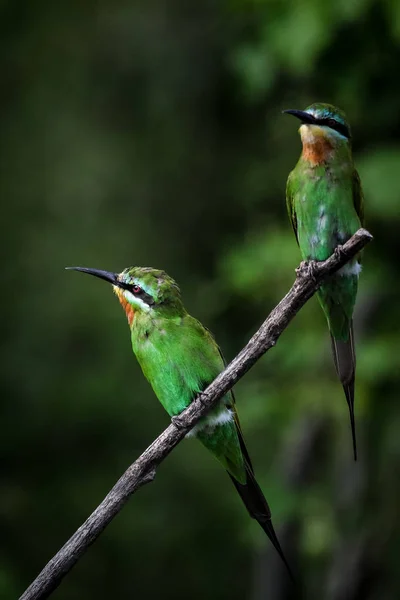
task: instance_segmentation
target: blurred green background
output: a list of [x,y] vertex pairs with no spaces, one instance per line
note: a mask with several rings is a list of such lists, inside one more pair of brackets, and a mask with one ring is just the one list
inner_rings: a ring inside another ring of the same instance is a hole
[[169,423],[132,356],[126,318],[106,284],[63,270],[69,264],[119,271],[130,265],[161,267],[179,281],[187,309],[214,332],[227,358],[231,360],[290,286],[300,257],[285,210],[285,182],[301,151],[296,121],[280,113],[284,108],[303,108],[317,100],[343,107],[353,128],[355,160],[365,189],[367,225],[375,241],[366,249],[355,318],[358,361],[356,405],[360,460],[353,464],[347,407],[333,368],[326,324],[316,300],[312,299],[269,352],[236,387],[239,414],[260,483],[269,501],[284,550],[299,575],[298,591],[287,589],[287,577],[260,528],[248,517],[224,471],[196,441],[184,441],[160,467],[155,481],[134,496],[51,597],[56,600],[125,598],[282,600],[287,598],[392,600],[400,597],[399,559],[400,553],[399,253],[400,249],[400,4],[394,0],[292,0],[202,0],[65,2],[0,1],[1,87],[0,193],[2,204],[2,320],[0,548],[0,598],[15,599],[107,493],[122,472]]

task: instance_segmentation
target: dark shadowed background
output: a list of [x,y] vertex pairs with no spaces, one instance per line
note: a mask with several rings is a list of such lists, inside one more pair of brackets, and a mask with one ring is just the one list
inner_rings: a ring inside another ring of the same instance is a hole
[[195,440],[182,443],[160,467],[155,481],[135,495],[54,593],[54,600],[127,598],[284,600],[294,598],[341,600],[397,600],[400,596],[400,369],[399,365],[400,137],[400,4],[392,0],[296,0],[202,0],[65,2],[0,1],[1,102],[0,193],[2,205],[2,320],[0,548],[0,598],[15,599],[104,496],[123,471],[169,423],[133,358],[126,319],[107,284],[63,269],[70,264],[119,271],[130,265],[161,267],[179,281],[187,309],[214,332],[228,360],[237,353],[291,284],[300,257],[285,210],[285,182],[301,150],[296,121],[280,112],[286,108],[303,108],[315,101],[332,102],[345,110],[353,129],[355,158],[365,189],[367,226],[376,238],[365,252],[355,319],[358,361],[356,405],[360,461],[353,464],[347,407],[333,368],[326,324],[316,299],[312,299],[267,356],[236,387],[239,414],[260,483],[269,501],[282,543],[305,591],[293,593],[287,589],[287,577],[260,528],[249,519],[224,471]]

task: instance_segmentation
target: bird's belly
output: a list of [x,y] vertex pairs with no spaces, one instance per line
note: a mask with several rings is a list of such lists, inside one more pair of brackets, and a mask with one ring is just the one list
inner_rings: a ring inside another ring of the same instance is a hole
[[307,185],[296,198],[296,211],[299,245],[304,259],[326,260],[337,246],[346,242],[360,226],[360,222],[354,207],[351,191],[347,191],[328,184],[320,179],[315,180],[314,185]]
[[216,427],[220,426],[233,421],[233,414],[231,410],[225,406],[225,405],[222,401],[210,414],[202,418],[187,435],[186,437],[190,437],[195,436],[201,431],[211,434]]

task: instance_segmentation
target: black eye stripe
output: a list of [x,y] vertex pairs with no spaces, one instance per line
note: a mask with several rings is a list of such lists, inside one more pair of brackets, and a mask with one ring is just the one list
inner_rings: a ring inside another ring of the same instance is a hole
[[[118,287],[128,291],[134,296],[144,301],[147,305],[151,306],[155,304],[155,302],[152,296],[146,292],[136,284],[130,284],[122,282],[118,282]],[[139,291],[134,291],[134,288],[139,288]]]
[[145,292],[142,288],[136,284],[131,284],[133,285],[128,285],[127,288],[135,297],[139,298],[144,302],[150,306],[154,305],[155,303],[153,297],[149,294]]
[[323,118],[319,119],[316,119],[316,123],[321,125],[325,125],[337,131],[341,134],[347,138],[350,138],[350,133],[348,127],[332,118]]

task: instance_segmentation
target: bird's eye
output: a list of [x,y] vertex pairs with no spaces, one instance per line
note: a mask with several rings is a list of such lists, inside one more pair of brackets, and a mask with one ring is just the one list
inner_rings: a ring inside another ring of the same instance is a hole
[[335,121],[336,120],[331,118],[327,120],[327,123],[329,127],[334,128],[337,126],[337,122]]
[[132,291],[134,294],[138,294],[142,291],[141,290],[140,286],[139,286],[135,284],[135,285],[132,286]]

